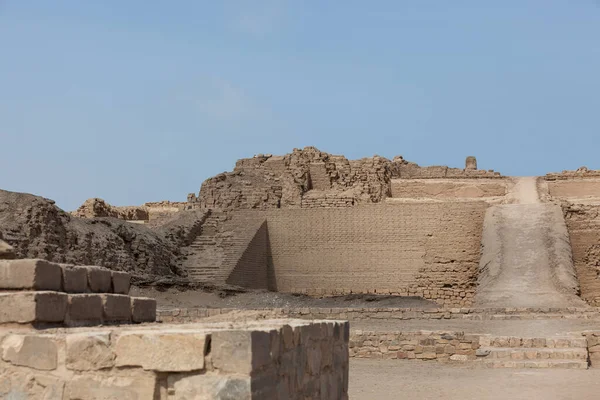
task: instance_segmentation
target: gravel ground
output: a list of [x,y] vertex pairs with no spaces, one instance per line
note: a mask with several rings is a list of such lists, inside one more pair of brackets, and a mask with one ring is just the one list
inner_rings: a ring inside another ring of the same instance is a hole
[[176,288],[171,288],[160,290],[154,287],[132,287],[130,295],[156,298],[159,308],[186,308],[199,307],[247,309],[258,308],[275,308],[330,307],[349,307],[354,308],[377,307],[420,308],[438,308],[438,304],[416,297],[406,297],[383,295],[353,295],[317,298],[301,295],[263,291],[251,291],[236,293],[217,289],[211,292],[200,290],[183,290]]
[[355,400],[396,400],[400,399],[421,400],[441,399],[446,400],[529,400],[537,399],[552,400],[595,400],[600,398],[600,370],[542,370],[485,369],[469,366],[444,365],[439,363],[390,360],[363,360],[351,359],[350,364],[349,397]]

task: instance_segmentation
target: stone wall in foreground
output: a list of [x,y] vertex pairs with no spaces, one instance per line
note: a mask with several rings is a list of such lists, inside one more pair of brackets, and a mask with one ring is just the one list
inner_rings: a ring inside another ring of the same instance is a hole
[[327,321],[267,320],[236,325],[231,323],[176,326],[161,326],[151,325],[135,329],[119,328],[98,328],[93,331],[77,329],[66,331],[0,331],[0,399],[49,399],[78,400],[137,399],[168,400],[201,399],[301,399],[312,398],[337,400],[348,398],[348,353],[349,327],[347,322]]

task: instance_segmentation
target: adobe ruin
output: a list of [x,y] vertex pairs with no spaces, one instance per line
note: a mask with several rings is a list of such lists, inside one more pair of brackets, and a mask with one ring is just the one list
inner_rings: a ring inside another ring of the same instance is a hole
[[[99,198],[90,199],[72,214],[59,209],[50,199],[0,190],[0,373],[10,384],[0,386],[0,397],[17,394],[38,398],[94,398],[93,392],[158,399],[209,398],[312,398],[343,399],[348,397],[348,365],[358,359],[391,359],[477,365],[490,368],[557,368],[584,369],[600,367],[600,172],[585,168],[537,177],[506,177],[492,170],[478,170],[476,157],[466,157],[464,169],[441,166],[422,167],[397,155],[392,160],[378,156],[353,161],[309,147],[281,156],[261,155],[237,161],[233,170],[208,179],[183,202],[166,201],[118,208]],[[214,297],[210,302],[186,307],[185,294],[200,292]],[[502,328],[488,328],[485,322],[503,321]],[[239,303],[225,302],[238,296]]]

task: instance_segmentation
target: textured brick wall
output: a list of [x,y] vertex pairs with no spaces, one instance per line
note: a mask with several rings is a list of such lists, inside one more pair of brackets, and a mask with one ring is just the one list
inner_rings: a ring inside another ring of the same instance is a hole
[[302,292],[311,294],[382,293],[421,296],[446,305],[469,305],[475,288],[483,220],[486,204],[482,202],[461,203],[430,203],[364,206],[341,209],[290,209],[267,212],[272,269],[277,290],[284,292]]
[[237,262],[235,267],[227,279],[227,283],[254,289],[269,289],[268,259],[268,250],[269,242],[267,225],[266,221],[264,221]]
[[418,180],[394,179],[391,184],[392,197],[397,198],[467,198],[498,197],[505,196],[507,191],[506,184],[503,180],[495,179],[445,180],[428,180],[422,179]]
[[565,215],[565,219],[569,233],[574,262],[581,291],[581,297],[589,303],[596,306],[600,305],[600,279],[598,278],[600,271],[600,205],[585,205],[563,204],[563,210]]

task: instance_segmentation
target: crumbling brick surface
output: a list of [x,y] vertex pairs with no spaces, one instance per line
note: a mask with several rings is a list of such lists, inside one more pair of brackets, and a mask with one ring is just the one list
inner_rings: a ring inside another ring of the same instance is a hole
[[574,204],[566,202],[562,204],[566,222],[569,233],[573,257],[581,292],[581,297],[589,303],[596,306],[600,305],[600,205],[594,205]]
[[446,305],[468,305],[474,295],[479,259],[483,219],[487,205],[482,202],[459,203],[429,203],[394,205],[376,205],[337,209],[278,210],[266,213],[270,248],[270,267],[273,272],[275,287],[278,291],[318,294],[375,293],[420,296]]

